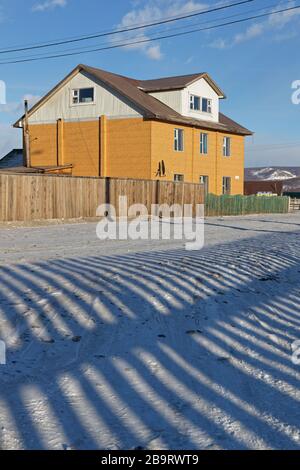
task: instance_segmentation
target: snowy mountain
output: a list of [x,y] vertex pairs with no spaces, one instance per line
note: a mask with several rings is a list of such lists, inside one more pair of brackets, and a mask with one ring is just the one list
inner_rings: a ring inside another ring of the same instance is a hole
[[300,177],[300,167],[257,167],[253,168],[245,168],[245,181],[258,181],[262,180],[267,181],[289,180],[295,178]]
[[300,167],[255,167],[251,168],[245,168],[245,181],[284,181],[283,191],[288,192],[300,192]]

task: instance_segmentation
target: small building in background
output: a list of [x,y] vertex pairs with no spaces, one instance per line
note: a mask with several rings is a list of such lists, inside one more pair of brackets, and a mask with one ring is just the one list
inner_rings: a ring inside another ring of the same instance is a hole
[[244,184],[244,194],[247,195],[274,195],[281,196],[283,193],[283,181],[245,181]]
[[3,169],[7,169],[11,168],[22,167],[23,165],[23,150],[21,149],[13,149],[5,156],[0,160],[0,170]]

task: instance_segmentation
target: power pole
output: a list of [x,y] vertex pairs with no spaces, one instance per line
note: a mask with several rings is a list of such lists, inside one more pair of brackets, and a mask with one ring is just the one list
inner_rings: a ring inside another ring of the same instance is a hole
[[24,135],[25,155],[25,159],[26,167],[29,168],[31,167],[30,148],[30,138],[28,120],[28,102],[26,99],[24,102],[25,111],[24,128]]

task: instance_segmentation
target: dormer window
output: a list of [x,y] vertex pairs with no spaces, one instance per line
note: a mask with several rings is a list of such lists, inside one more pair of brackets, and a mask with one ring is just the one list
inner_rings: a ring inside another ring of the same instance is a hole
[[202,97],[195,95],[190,95],[190,109],[196,111],[201,111],[207,113],[212,113],[212,100],[207,98]]
[[83,88],[81,89],[73,89],[72,92],[72,103],[73,105],[78,104],[90,104],[94,103],[94,88]]
[[190,95],[190,108],[191,110],[195,110],[200,111],[201,109],[201,98],[198,96],[194,95]]
[[212,111],[212,99],[202,98],[201,103],[202,101],[202,112],[211,113]]

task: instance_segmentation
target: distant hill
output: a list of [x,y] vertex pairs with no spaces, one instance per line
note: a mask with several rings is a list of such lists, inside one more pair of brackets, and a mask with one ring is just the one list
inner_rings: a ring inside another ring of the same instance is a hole
[[283,167],[285,166],[279,167],[276,166],[272,167],[261,167],[245,168],[245,177],[246,181],[256,181],[265,180],[269,181],[288,180],[300,177],[300,167]]
[[245,181],[283,181],[283,191],[288,192],[300,192],[300,166],[274,166],[270,167],[263,167],[245,168]]
[[293,167],[276,166],[272,167],[261,167],[245,168],[245,181],[284,181],[283,190],[286,192],[300,192],[300,167]]

